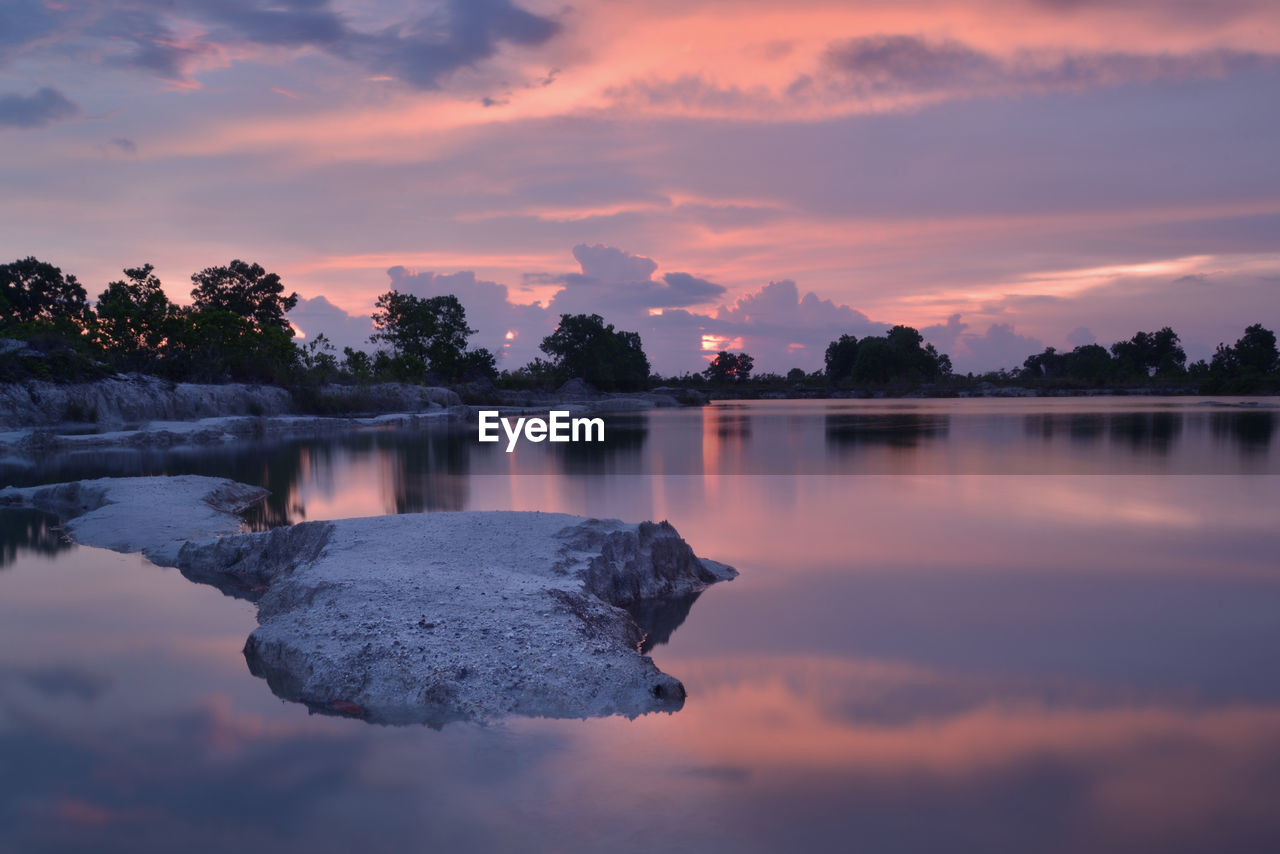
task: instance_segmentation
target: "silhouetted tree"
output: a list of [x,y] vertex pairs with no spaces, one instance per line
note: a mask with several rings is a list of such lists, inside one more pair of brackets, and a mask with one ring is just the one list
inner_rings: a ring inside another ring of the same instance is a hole
[[468,365],[466,352],[467,338],[476,331],[467,326],[464,308],[454,294],[424,298],[391,290],[378,297],[373,318],[375,331],[372,340],[390,343],[402,373],[411,374],[428,370],[446,379],[457,379]]
[[190,276],[195,287],[192,291],[193,307],[197,312],[212,309],[222,310],[246,319],[261,330],[274,327],[291,332],[291,327],[284,314],[294,308],[297,302],[296,292],[286,296],[279,275],[266,272],[259,264],[233,260],[228,266],[207,268]]
[[1230,372],[1249,370],[1262,374],[1274,371],[1280,366],[1280,353],[1278,353],[1275,333],[1259,324],[1255,324],[1246,328],[1245,333],[1232,347],[1219,346],[1213,360],[1213,367]]
[[166,340],[178,332],[175,324],[176,308],[167,297],[150,263],[141,267],[124,269],[125,279],[111,282],[97,298],[93,337],[95,342],[120,370],[153,370],[158,366]]
[[238,381],[288,383],[294,379],[300,354],[288,330],[274,325],[257,327],[251,319],[221,308],[207,307],[202,309],[183,308],[175,312],[174,333],[168,340],[162,365],[165,373],[174,378],[207,382]]
[[835,382],[848,379],[852,372],[857,356],[858,340],[854,336],[845,334],[829,344],[826,350],[824,358],[826,376],[830,381]]
[[923,347],[923,336],[913,327],[900,325],[892,327],[884,336],[869,336],[860,340],[846,334],[828,345],[825,356],[827,378],[832,381],[851,380],[858,383],[883,384],[893,382],[933,382],[951,373],[952,367],[949,355],[939,354],[932,344]]
[[491,380],[497,379],[498,375],[495,356],[486,348],[478,348],[465,352],[461,367],[460,379],[470,380],[484,378]]
[[338,367],[338,362],[335,354],[336,350],[325,334],[321,333],[299,348],[299,357],[301,365],[312,381],[323,383],[331,381],[337,373]]
[[606,325],[601,315],[563,314],[556,330],[541,342],[540,349],[551,358],[558,380],[580,377],[593,385],[606,390],[627,390],[640,388],[649,378],[650,367],[638,334],[634,332],[616,331],[611,323]]
[[368,353],[346,346],[343,350],[344,357],[342,363],[342,368],[358,381],[366,381],[372,378],[373,368],[371,359]]
[[703,372],[709,381],[722,383],[727,382],[744,382],[749,378],[754,365],[753,357],[745,353],[734,354],[727,351],[720,351],[717,355]]
[[1027,379],[1065,378],[1088,383],[1101,384],[1107,382],[1115,372],[1115,361],[1104,347],[1096,344],[1080,345],[1068,353],[1058,353],[1054,347],[1047,347],[1042,353],[1030,356],[1024,362],[1020,377]]
[[1121,375],[1142,377],[1159,376],[1177,376],[1185,373],[1186,357],[1177,335],[1170,327],[1165,327],[1155,333],[1138,332],[1129,340],[1112,344],[1111,351],[1117,362],[1117,370]]
[[31,256],[0,266],[0,330],[13,335],[22,326],[61,330],[71,334],[86,327],[91,314],[84,289],[73,274],[63,275],[61,269]]

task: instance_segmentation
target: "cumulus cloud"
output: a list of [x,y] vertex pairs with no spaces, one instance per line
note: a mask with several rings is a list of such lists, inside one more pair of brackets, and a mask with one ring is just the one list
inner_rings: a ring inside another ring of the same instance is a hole
[[1089,328],[1081,326],[1077,327],[1067,334],[1066,339],[1073,348],[1097,343],[1097,337]]
[[1043,351],[1044,345],[1039,339],[1018,333],[1012,323],[992,323],[983,335],[970,331],[970,325],[961,320],[961,314],[950,315],[944,324],[923,327],[920,331],[927,342],[933,344],[938,350],[951,356],[954,368],[958,373],[973,372],[979,373],[996,369],[1020,367],[1027,356]]
[[726,290],[723,286],[685,272],[668,272],[657,281],[653,277],[659,266],[652,259],[609,246],[579,244],[572,249],[581,271],[549,276],[528,277],[530,282],[562,284],[562,288],[553,299],[550,307],[553,313],[595,313],[631,316],[647,314],[649,309],[683,308],[714,303]]
[[[498,356],[500,368],[516,369],[541,353],[537,346],[554,328],[561,314],[594,313],[623,330],[639,332],[655,370],[667,375],[702,370],[705,358],[720,349],[745,350],[755,357],[758,370],[782,372],[797,366],[810,371],[821,367],[826,344],[843,334],[862,336],[884,333],[889,325],[872,321],[862,311],[799,290],[792,280],[770,282],[728,304],[715,304],[727,293],[725,287],[685,272],[671,272],[657,278],[658,262],[611,246],[581,244],[573,249],[580,271],[553,275],[526,275],[526,281],[562,285],[548,305],[512,303],[508,286],[478,278],[472,270],[447,273],[413,271],[401,265],[387,270],[389,288],[422,297],[456,295],[466,311],[468,324],[477,330],[470,345],[488,348]],[[372,329],[369,315],[351,316],[322,297],[301,300],[289,318],[309,339],[323,331],[340,351],[343,346],[363,347]]]
[[953,355],[953,363],[958,369],[980,371],[1002,368],[1013,368],[1021,366],[1027,356],[1043,351],[1045,345],[1037,338],[1018,334],[1011,323],[998,323],[990,325],[984,335],[972,335],[961,337],[961,345]]
[[0,95],[0,127],[23,128],[41,128],[80,114],[80,108],[55,88],[45,87],[30,95],[12,94]]
[[822,366],[826,345],[845,333],[860,337],[884,333],[889,324],[875,322],[853,307],[821,298],[811,292],[802,294],[794,281],[782,280],[769,283],[708,315],[669,311],[651,319],[651,328],[660,342],[664,372],[677,373],[702,367],[699,358],[721,349],[749,352],[755,358],[758,370],[782,372],[796,366],[811,371]]
[[323,333],[340,354],[345,346],[357,349],[369,349],[368,339],[373,331],[370,315],[351,315],[322,296],[311,298],[300,298],[294,309],[288,313],[288,319],[295,329],[303,334],[296,339],[303,344]]
[[492,57],[503,43],[526,46],[543,44],[561,30],[558,21],[524,10],[509,0],[447,0],[426,13],[373,30],[356,30],[329,0],[189,0],[177,6],[169,0],[128,0],[105,7],[47,6],[21,0],[12,9],[0,10],[0,55],[24,48],[70,53],[81,59],[99,59],[106,64],[141,69],[167,79],[187,79],[201,57],[233,55],[227,49],[248,46],[288,49],[311,49],[364,66],[370,72],[392,75],[418,88],[437,89],[448,74]]

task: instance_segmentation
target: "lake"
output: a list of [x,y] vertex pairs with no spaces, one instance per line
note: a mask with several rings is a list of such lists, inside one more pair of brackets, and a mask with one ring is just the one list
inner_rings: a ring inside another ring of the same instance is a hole
[[1271,399],[1070,398],[1002,400],[761,401],[607,416],[603,445],[478,445],[472,427],[401,430],[172,450],[125,449],[0,461],[0,483],[18,485],[102,476],[201,473],[267,486],[273,496],[246,517],[255,530],[305,520],[426,511],[516,509],[671,522],[699,554],[737,566],[741,577],[703,592],[682,623],[655,628],[651,656],[689,690],[678,713],[584,720],[513,719],[485,726],[379,727],[282,701],[248,671],[241,648],[255,625],[253,607],[139,558],[66,544],[47,515],[0,511],[0,851],[535,851],[1280,851],[1280,410]]

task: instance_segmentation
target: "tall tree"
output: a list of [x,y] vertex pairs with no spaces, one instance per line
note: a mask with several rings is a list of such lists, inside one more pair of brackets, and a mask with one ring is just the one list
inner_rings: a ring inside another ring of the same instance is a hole
[[849,379],[857,358],[858,339],[854,336],[846,334],[830,343],[826,349],[824,359],[826,375],[829,381],[834,382]]
[[1140,377],[1180,375],[1185,372],[1186,356],[1177,334],[1169,327],[1165,327],[1156,332],[1138,332],[1130,340],[1113,343],[1111,351],[1117,362],[1117,368],[1121,374]]
[[875,384],[893,382],[932,382],[950,374],[952,369],[951,361],[948,355],[938,353],[933,344],[923,345],[923,336],[914,328],[897,324],[883,336],[869,336],[859,340],[850,335],[843,335],[828,345],[825,356],[827,377],[833,382],[851,379],[855,382]]
[[94,339],[101,349],[115,360],[119,368],[139,370],[153,366],[160,356],[162,346],[168,336],[174,333],[173,322],[175,308],[166,295],[149,262],[141,267],[124,269],[125,279],[111,282],[96,300],[96,320],[93,327]]
[[73,274],[64,275],[59,268],[31,256],[0,266],[0,327],[10,331],[21,325],[63,326],[69,329],[83,329],[90,316],[86,293]]
[[703,372],[709,381],[721,383],[728,382],[744,382],[749,378],[754,365],[753,357],[746,353],[731,353],[727,351],[720,351],[717,355]]
[[540,349],[552,359],[557,377],[561,380],[579,377],[600,388],[625,390],[640,388],[649,378],[650,364],[643,350],[640,336],[634,332],[617,331],[612,324],[606,324],[600,315],[563,314],[556,330],[541,342]]
[[375,330],[373,340],[387,342],[404,364],[420,363],[422,371],[429,370],[447,379],[455,379],[468,367],[478,363],[467,361],[466,347],[468,337],[476,331],[467,326],[464,308],[454,294],[425,298],[399,292],[393,289],[378,297],[373,318]]
[[192,275],[193,289],[193,308],[197,311],[217,308],[248,320],[260,329],[275,328],[290,331],[291,327],[284,315],[297,304],[297,293],[286,295],[279,274],[266,272],[258,263],[247,263],[237,259],[222,267],[210,267]]
[[1246,371],[1266,374],[1280,367],[1280,354],[1277,350],[1277,341],[1275,333],[1259,324],[1255,324],[1246,328],[1245,333],[1233,346],[1219,345],[1213,357],[1212,367],[1215,372],[1228,375]]

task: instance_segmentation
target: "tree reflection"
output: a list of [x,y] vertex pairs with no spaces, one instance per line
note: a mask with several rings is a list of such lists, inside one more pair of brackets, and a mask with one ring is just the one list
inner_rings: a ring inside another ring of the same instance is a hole
[[474,437],[465,431],[453,430],[437,431],[429,430],[410,434],[398,432],[381,436],[378,451],[391,475],[395,513],[412,513],[430,511],[459,511],[467,508],[470,495],[471,454]]
[[23,553],[32,553],[44,556],[51,556],[73,547],[71,542],[63,535],[58,518],[54,515],[31,509],[15,508],[0,510],[0,569],[8,567]]
[[886,413],[864,414],[838,413],[825,416],[824,427],[828,445],[838,449],[851,450],[861,446],[911,449],[930,441],[946,438],[949,432],[949,416],[933,413]]
[[708,425],[705,429],[711,429],[719,439],[743,442],[751,438],[751,417],[747,412],[739,411],[729,407],[708,407],[706,411],[708,416]]
[[1024,417],[1023,427],[1026,436],[1050,441],[1059,435],[1065,435],[1074,441],[1082,443],[1092,443],[1102,438],[1107,428],[1107,419],[1102,413],[1075,413],[1069,414],[1047,413],[1034,413]]
[[648,437],[648,425],[647,414],[629,415],[610,414],[607,418],[607,427],[603,442],[572,442],[544,445],[555,458],[562,473],[575,475],[594,474],[648,474],[647,462],[643,457],[643,450]]
[[1271,411],[1242,411],[1238,412],[1215,412],[1210,415],[1210,428],[1214,438],[1237,446],[1242,454],[1251,455],[1265,453],[1269,448],[1276,429],[1276,417]]
[[1111,415],[1108,424],[1110,435],[1113,443],[1127,443],[1132,449],[1149,451],[1162,455],[1168,454],[1174,444],[1182,433],[1184,416],[1180,413],[1166,412],[1133,412]]

